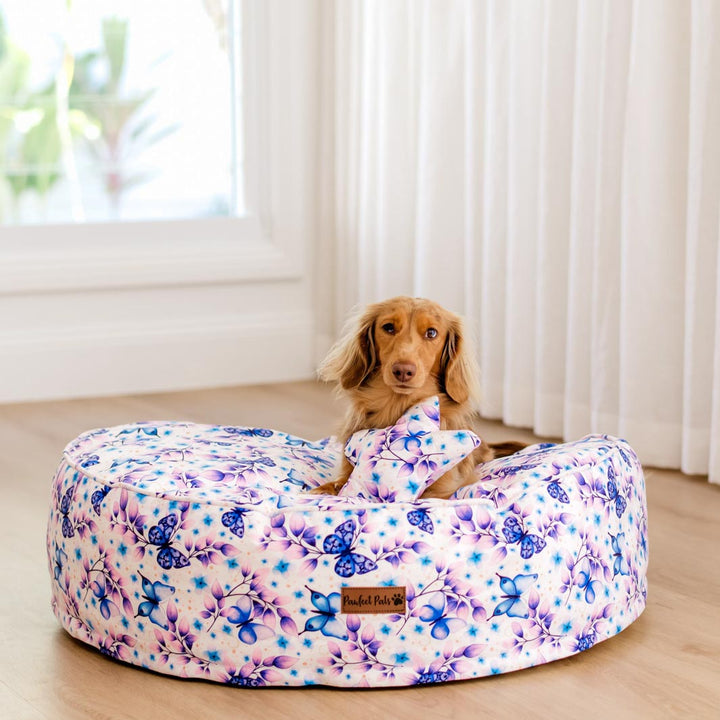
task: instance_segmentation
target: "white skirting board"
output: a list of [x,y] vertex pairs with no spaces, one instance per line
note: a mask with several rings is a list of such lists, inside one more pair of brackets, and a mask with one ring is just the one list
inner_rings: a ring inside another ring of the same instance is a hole
[[310,311],[256,315],[235,319],[195,319],[162,324],[146,319],[124,326],[85,326],[75,329],[17,332],[0,336],[0,403],[160,391],[299,380],[310,378],[314,375],[315,347],[313,321]]

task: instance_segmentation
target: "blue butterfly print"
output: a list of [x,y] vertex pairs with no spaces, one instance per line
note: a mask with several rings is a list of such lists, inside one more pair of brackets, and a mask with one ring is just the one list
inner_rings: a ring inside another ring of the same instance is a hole
[[304,460],[313,465],[330,467],[333,464],[329,462],[327,458],[317,454],[306,454]]
[[432,684],[440,682],[446,682],[455,678],[455,676],[452,670],[444,670],[432,672],[428,670],[417,674],[415,684]]
[[616,478],[616,475],[614,466],[611,462],[607,468],[607,475],[609,480],[614,482]]
[[446,597],[441,591],[428,596],[429,603],[421,608],[418,616],[420,620],[431,624],[431,636],[435,639],[440,640],[444,640],[453,632],[462,628],[467,624],[461,618],[452,618],[446,617]]
[[69,517],[69,513],[75,490],[75,486],[73,483],[67,490],[61,498],[59,508],[62,515],[62,533],[64,537],[69,538],[74,536],[75,532],[73,525]]
[[55,552],[54,579],[60,584],[60,580],[66,561],[67,563],[68,558],[67,554],[59,547],[56,547]]
[[311,601],[315,608],[312,612],[315,614],[306,621],[304,629],[300,634],[307,631],[320,631],[325,637],[333,637],[342,640],[348,640],[349,636],[345,626],[336,616],[341,611],[341,594],[336,592],[325,595],[306,586],[307,590],[311,593]]
[[548,493],[552,498],[557,500],[562,503],[569,503],[569,499],[567,494],[557,481],[551,481],[546,487]]
[[524,575],[520,574],[512,578],[498,575],[500,587],[503,592],[502,596],[503,600],[497,605],[493,612],[493,616],[505,614],[510,617],[526,619],[529,617],[529,612],[521,601],[521,597],[537,579],[538,575],[534,574]]
[[138,427],[130,428],[123,430],[119,433],[120,435],[131,434],[153,436],[158,437],[158,428],[151,426],[146,426],[144,427]]
[[538,553],[544,549],[546,545],[546,541],[542,538],[532,533],[527,533],[523,527],[515,516],[508,516],[504,522],[504,526],[502,531],[508,543],[513,544],[520,543],[520,554],[523,559],[531,558],[534,553]]
[[586,572],[583,569],[578,576],[578,586],[580,590],[584,590],[585,601],[589,604],[593,603],[600,588],[601,588],[601,584],[598,580],[593,580],[590,571]]
[[253,601],[247,596],[241,596],[238,600],[236,605],[228,609],[226,616],[229,622],[238,626],[238,636],[240,640],[246,644],[253,644],[259,640],[268,638],[275,634],[272,629],[261,623],[252,622],[253,616]]
[[94,491],[91,496],[91,504],[96,514],[100,515],[101,504],[105,497],[107,496],[111,489],[109,486],[103,486],[103,488],[99,490]]
[[152,582],[141,574],[144,601],[140,603],[136,617],[139,616],[149,618],[151,622],[166,630],[168,629],[168,625],[164,621],[164,615],[160,607],[160,603],[168,599],[175,591],[175,587],[159,582]]
[[497,477],[504,479],[513,476],[522,471],[526,471],[536,468],[538,463],[524,463],[517,465],[509,465],[505,467],[501,467],[494,470],[492,474]]
[[427,510],[422,509],[408,511],[407,518],[410,524],[429,534],[434,534],[434,525]]
[[296,436],[287,435],[284,440],[285,444],[292,446],[299,447],[312,447],[322,443],[323,441],[313,443],[301,438],[295,437]]
[[104,619],[108,620],[112,614],[119,614],[120,610],[110,598],[107,591],[107,584],[104,576],[100,576],[97,580],[92,581],[89,586],[99,605],[101,614]]
[[93,454],[88,456],[80,463],[81,467],[86,468],[99,464],[100,460],[98,454]]
[[618,447],[618,451],[624,463],[628,468],[632,468],[632,463],[628,455],[623,449],[622,447]]
[[261,428],[226,428],[227,432],[247,437],[256,437],[269,438],[274,434],[272,430]]
[[249,511],[244,508],[236,507],[229,511],[225,512],[222,516],[222,524],[229,529],[232,533],[241,538],[244,536],[244,524],[243,515]]
[[159,548],[156,558],[158,563],[163,569],[178,568],[189,566],[189,559],[170,544],[174,534],[178,520],[177,515],[173,514],[169,514],[160,520],[158,524],[150,528],[148,535],[149,541]]
[[285,479],[284,477],[284,482],[288,482],[302,489],[309,489],[310,486],[301,478],[295,476],[295,468],[291,468],[288,473]]
[[607,483],[607,495],[611,502],[614,501],[616,514],[619,519],[622,516],[627,506],[627,501],[618,491],[616,484],[613,480],[609,479]]
[[[413,432],[408,429],[402,436],[396,439],[401,441],[404,449],[410,452],[421,449],[422,445],[422,438],[428,435],[427,431],[422,429],[415,432]],[[418,420],[420,418],[412,418]]]
[[617,537],[610,534],[611,540],[613,563],[613,577],[619,575],[629,575],[630,570],[629,564],[623,554],[621,545],[624,543],[625,533],[618,533]]
[[356,573],[363,574],[374,570],[378,567],[373,560],[353,551],[352,544],[354,540],[355,523],[353,519],[349,519],[336,527],[333,533],[325,537],[323,544],[324,552],[338,555],[334,570],[340,577],[350,577]]

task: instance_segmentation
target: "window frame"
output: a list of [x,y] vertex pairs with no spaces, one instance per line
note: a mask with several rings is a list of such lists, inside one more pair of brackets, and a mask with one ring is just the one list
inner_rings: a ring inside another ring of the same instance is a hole
[[[293,232],[278,232],[279,219],[293,214],[292,185],[284,178],[283,167],[288,161],[274,147],[291,147],[292,125],[286,120],[288,88],[283,88],[282,56],[271,50],[270,26],[280,18],[269,17],[281,11],[274,3],[242,0],[237,4],[241,20],[241,128],[246,214],[240,217],[19,226],[0,227],[0,295],[60,291],[299,278],[303,272],[301,250],[293,241]],[[268,141],[272,132],[273,146]]]

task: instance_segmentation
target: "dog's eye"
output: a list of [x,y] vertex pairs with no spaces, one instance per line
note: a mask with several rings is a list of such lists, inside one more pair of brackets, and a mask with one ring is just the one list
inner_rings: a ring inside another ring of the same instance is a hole
[[390,334],[394,334],[395,330],[395,327],[393,323],[389,322],[383,325],[382,328],[386,333]]
[[425,333],[425,337],[429,339],[433,339],[437,337],[438,333],[436,329],[431,327],[427,329]]

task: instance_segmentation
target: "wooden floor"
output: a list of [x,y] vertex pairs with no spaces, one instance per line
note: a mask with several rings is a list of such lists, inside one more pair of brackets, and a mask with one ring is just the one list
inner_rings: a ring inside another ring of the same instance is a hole
[[[323,688],[244,690],[203,682],[169,678],[115,663],[70,638],[58,625],[49,607],[49,582],[44,543],[50,480],[66,443],[85,429],[144,419],[171,419],[273,427],[314,439],[331,433],[342,409],[326,388],[310,382],[249,388],[5,406],[0,405],[0,553],[2,573],[0,583],[0,717],[10,720],[126,718],[156,720],[241,718],[331,718],[377,720],[388,718],[623,718],[720,718],[720,488],[675,472],[647,470],[650,544],[649,598],[646,612],[628,630],[580,655],[540,667],[490,678],[431,687],[373,691],[348,691]],[[528,434],[488,422],[483,434],[486,439],[532,439]]]

